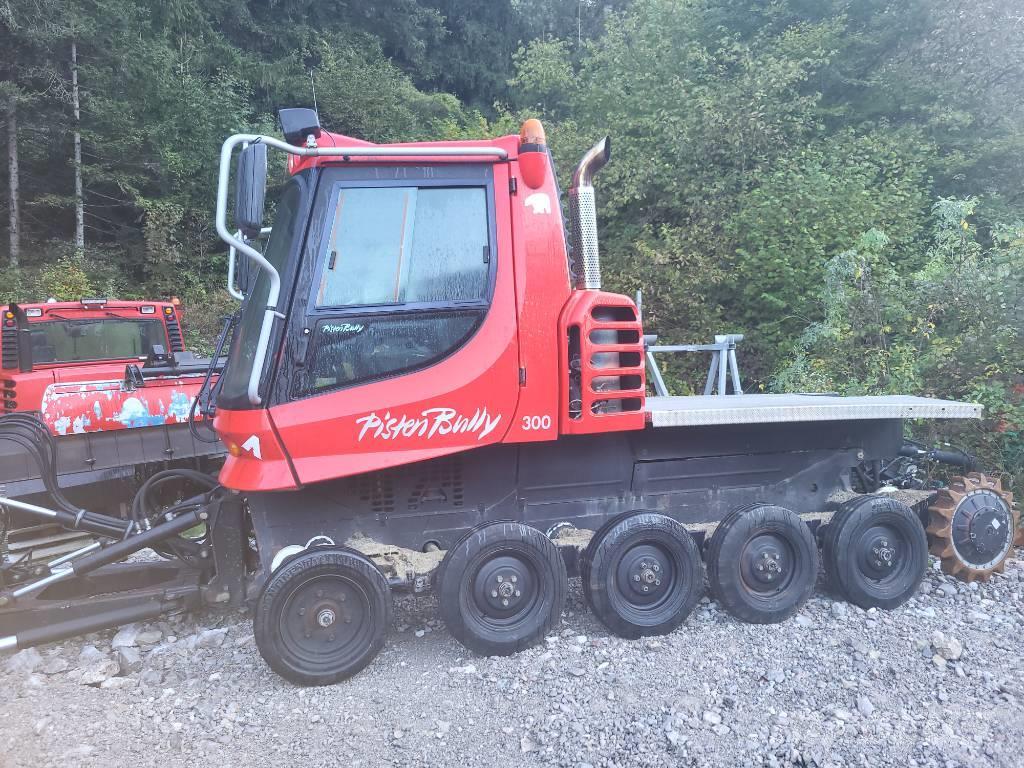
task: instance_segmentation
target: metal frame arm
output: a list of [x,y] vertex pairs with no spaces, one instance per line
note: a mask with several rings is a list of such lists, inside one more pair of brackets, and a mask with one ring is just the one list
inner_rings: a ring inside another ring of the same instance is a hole
[[715,343],[702,345],[665,345],[645,344],[645,355],[653,386],[658,396],[670,396],[654,356],[655,353],[699,352],[711,352],[712,356],[703,395],[712,395],[717,388],[719,396],[728,394],[728,385],[731,381],[734,396],[743,394],[736,355],[736,344],[744,339],[741,334],[715,335]]
[[[233,245],[229,246],[228,263],[227,290],[232,297],[240,301],[244,300],[244,294],[235,286],[235,276],[236,249]],[[260,236],[264,237],[268,235],[272,232],[272,228],[268,227],[261,228]],[[240,230],[235,231],[235,237],[239,239],[244,239]]]

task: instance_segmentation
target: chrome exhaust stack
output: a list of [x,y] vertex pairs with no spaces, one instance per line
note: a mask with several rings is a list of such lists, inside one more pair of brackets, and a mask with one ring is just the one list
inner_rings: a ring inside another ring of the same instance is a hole
[[571,224],[572,265],[577,289],[596,290],[601,289],[601,277],[597,229],[596,202],[593,178],[607,162],[610,156],[610,137],[605,137],[595,144],[584,156],[574,172],[571,185],[568,192]]

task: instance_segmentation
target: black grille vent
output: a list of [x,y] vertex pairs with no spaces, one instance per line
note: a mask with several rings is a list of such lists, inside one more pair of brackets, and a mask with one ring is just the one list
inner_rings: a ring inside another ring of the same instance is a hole
[[184,348],[182,332],[176,316],[174,313],[166,316],[166,320],[171,352],[183,352]]
[[407,500],[408,511],[416,511],[422,504],[436,502],[442,503],[447,507],[458,508],[464,505],[464,493],[461,457],[457,456],[433,462],[424,468],[416,479],[414,486]]
[[18,331],[16,327],[8,327],[4,326],[0,335],[0,352],[2,352],[2,367],[5,369],[14,369],[18,367]]
[[358,477],[358,492],[360,500],[368,504],[374,513],[389,513],[394,511],[394,491],[390,473],[384,472],[372,473]]

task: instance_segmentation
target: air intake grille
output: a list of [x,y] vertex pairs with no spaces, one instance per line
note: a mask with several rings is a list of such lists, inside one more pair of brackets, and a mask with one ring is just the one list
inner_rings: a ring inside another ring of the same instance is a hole
[[182,332],[176,315],[172,314],[167,316],[166,322],[171,352],[183,352],[184,348]]
[[438,502],[447,507],[458,508],[464,505],[464,493],[462,471],[462,462],[460,457],[452,457],[434,462],[423,468],[416,478],[414,486],[407,500],[407,511],[416,511],[425,503]]
[[395,497],[391,474],[387,472],[377,472],[358,477],[358,492],[360,500],[367,504],[373,513],[389,513],[394,511],[395,506],[394,502]]
[[16,327],[6,327],[5,325],[0,333],[0,353],[2,353],[2,367],[5,369],[14,369],[18,367],[18,331]]

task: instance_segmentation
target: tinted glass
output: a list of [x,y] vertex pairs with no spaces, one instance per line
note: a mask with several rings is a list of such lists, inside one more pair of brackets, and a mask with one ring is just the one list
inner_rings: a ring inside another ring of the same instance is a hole
[[317,323],[309,356],[309,365],[298,373],[294,395],[300,396],[351,385],[413,370],[432,364],[462,343],[473,331],[482,316],[481,311],[463,311],[456,313],[378,315],[321,320]]
[[[242,306],[240,323],[236,330],[229,356],[229,362],[226,372],[222,375],[220,396],[234,407],[248,403],[244,401],[270,288],[270,281],[263,271],[259,270],[253,287]],[[301,201],[301,188],[297,182],[291,182],[278,204],[271,234],[263,255],[279,272],[283,272],[297,224],[297,216]]]
[[488,271],[488,230],[486,196],[484,187],[390,188],[343,188],[339,190],[316,296],[316,307],[336,307],[389,304],[482,302],[486,298]]
[[30,324],[33,363],[39,364],[65,362],[126,359],[146,356],[153,345],[159,345],[168,351],[168,339],[162,320],[110,319],[51,321]]

